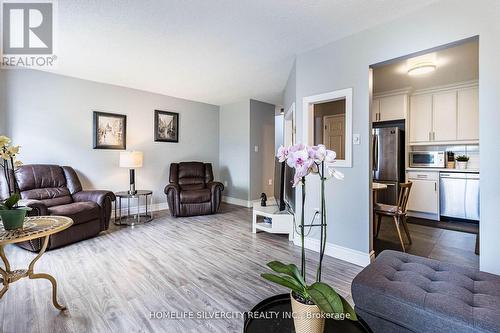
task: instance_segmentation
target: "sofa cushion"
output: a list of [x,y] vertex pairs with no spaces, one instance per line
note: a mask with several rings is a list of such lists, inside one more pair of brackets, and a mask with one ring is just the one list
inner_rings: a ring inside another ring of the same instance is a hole
[[201,189],[197,190],[193,190],[185,191],[184,190],[180,192],[180,199],[181,203],[196,203],[209,202],[211,199],[211,194],[210,189]]
[[49,207],[68,204],[72,203],[73,201],[68,189],[64,187],[59,188],[41,188],[28,190],[21,192],[22,199],[29,200],[37,200],[42,202],[45,206]]
[[352,295],[357,309],[415,332],[500,332],[500,276],[493,275],[468,268],[394,251],[384,251],[352,281]]
[[74,220],[74,224],[85,223],[94,220],[100,219],[100,209],[97,203],[91,202],[76,202],[69,204],[51,207],[47,210],[49,210],[50,215],[54,215],[65,216]]
[[17,181],[18,187],[21,192],[34,189],[47,188],[57,188],[66,187],[66,179],[63,170],[60,166],[52,165],[24,165],[15,170],[15,177]]

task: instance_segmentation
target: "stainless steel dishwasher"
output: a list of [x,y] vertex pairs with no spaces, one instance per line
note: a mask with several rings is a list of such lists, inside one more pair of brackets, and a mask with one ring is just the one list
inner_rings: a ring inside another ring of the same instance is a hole
[[452,173],[440,172],[440,216],[478,221],[480,217],[479,208],[479,201],[480,197],[479,190],[479,174],[475,173]]

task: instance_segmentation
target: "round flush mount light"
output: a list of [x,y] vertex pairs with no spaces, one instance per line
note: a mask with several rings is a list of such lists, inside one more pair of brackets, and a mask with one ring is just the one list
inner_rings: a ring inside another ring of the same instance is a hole
[[420,63],[414,65],[408,69],[408,74],[411,75],[420,75],[432,72],[436,70],[437,66],[433,63]]

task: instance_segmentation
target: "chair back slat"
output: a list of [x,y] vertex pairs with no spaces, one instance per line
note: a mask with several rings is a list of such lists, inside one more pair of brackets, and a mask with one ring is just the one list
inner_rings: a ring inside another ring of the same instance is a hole
[[406,210],[409,197],[412,185],[412,182],[409,182],[405,183],[400,183],[400,190],[398,200],[398,206],[402,213],[402,214],[406,214]]

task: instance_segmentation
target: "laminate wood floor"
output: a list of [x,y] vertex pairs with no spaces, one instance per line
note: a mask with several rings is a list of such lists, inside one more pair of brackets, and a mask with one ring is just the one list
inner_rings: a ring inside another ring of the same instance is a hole
[[[10,285],[9,290],[0,301],[0,331],[5,333],[48,332],[242,332],[243,320],[237,313],[247,311],[263,299],[287,291],[260,278],[260,274],[267,271],[266,262],[273,260],[300,263],[300,248],[288,243],[288,237],[263,233],[251,234],[251,210],[231,205],[222,205],[221,214],[190,218],[170,218],[165,212],[157,213],[158,217],[148,224],[135,227],[115,227],[95,238],[46,253],[37,264],[34,271],[51,273],[58,281],[59,302],[68,307],[68,311],[61,313],[52,306],[50,283],[44,280],[22,280]],[[351,281],[362,268],[327,256],[324,262],[323,280],[333,286],[351,301],[350,294]],[[215,311],[228,312],[237,318],[219,319],[151,319],[151,313],[190,313]],[[24,268],[35,255],[14,246],[7,246],[6,253],[13,268]],[[310,280],[313,276],[313,263],[317,262],[317,253],[307,251]]]

